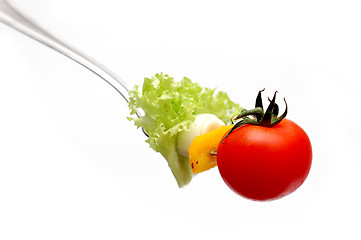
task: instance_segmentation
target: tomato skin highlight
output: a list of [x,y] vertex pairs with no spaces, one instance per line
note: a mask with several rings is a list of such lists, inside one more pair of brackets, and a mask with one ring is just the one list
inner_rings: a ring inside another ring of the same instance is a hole
[[309,173],[312,161],[312,150],[311,143],[306,133],[295,123],[287,119],[283,119],[280,123],[273,127],[266,127],[254,125],[245,125],[237,129],[228,136],[219,144],[217,154],[217,163],[220,174],[224,181],[233,191],[242,196],[249,199],[259,201],[267,201],[281,198],[293,192],[302,185]]

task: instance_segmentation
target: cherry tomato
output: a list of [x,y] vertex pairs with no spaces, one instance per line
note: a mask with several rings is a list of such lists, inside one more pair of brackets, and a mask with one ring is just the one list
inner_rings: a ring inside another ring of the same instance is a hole
[[293,192],[302,185],[309,173],[312,161],[312,150],[310,141],[304,130],[295,123],[287,119],[283,119],[280,123],[272,127],[267,127],[256,125],[244,125],[236,129],[219,144],[217,152],[217,162],[219,171],[221,176],[225,182],[233,191],[242,196],[252,200],[263,201],[279,199]]

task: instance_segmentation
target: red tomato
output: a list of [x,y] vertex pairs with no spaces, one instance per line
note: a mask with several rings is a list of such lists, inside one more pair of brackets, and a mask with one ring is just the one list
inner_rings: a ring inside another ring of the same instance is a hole
[[302,185],[309,173],[312,160],[312,150],[310,141],[306,133],[295,123],[287,119],[283,119],[279,124],[273,127],[266,127],[254,125],[245,125],[236,129],[219,144],[217,152],[217,162],[219,171],[221,176],[227,185],[235,192],[244,197],[254,200],[262,201],[279,199],[293,192]]

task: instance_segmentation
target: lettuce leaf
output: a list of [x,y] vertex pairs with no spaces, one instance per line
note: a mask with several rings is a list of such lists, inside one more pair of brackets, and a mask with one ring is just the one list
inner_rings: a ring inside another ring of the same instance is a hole
[[139,117],[129,117],[128,119],[133,121],[138,128],[142,127],[149,136],[147,141],[154,150],[162,154],[167,161],[170,168],[180,188],[186,185],[191,181],[193,175],[188,158],[177,153],[177,134],[181,131],[189,128],[190,124],[194,121],[195,115],[202,113],[210,113],[215,115],[227,124],[233,116],[241,112],[242,108],[237,104],[231,101],[226,93],[220,91],[216,93],[216,89],[203,88],[198,84],[185,77],[179,82],[174,81],[174,79],[160,72],[151,78],[145,78],[141,91],[137,85],[129,92],[129,107],[131,114],[135,114],[137,109],[142,109],[144,112],[144,116]]

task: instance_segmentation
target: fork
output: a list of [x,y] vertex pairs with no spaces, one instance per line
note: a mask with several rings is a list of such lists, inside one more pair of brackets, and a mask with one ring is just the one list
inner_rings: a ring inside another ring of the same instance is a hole
[[[108,69],[99,63],[77,50],[53,36],[49,33],[16,9],[6,0],[0,0],[0,21],[12,28],[47,46],[56,51],[68,57],[86,68],[98,76],[109,84],[123,97],[126,102],[129,102],[128,93],[128,89],[125,82]],[[137,111],[136,114],[138,118],[142,115]]]

